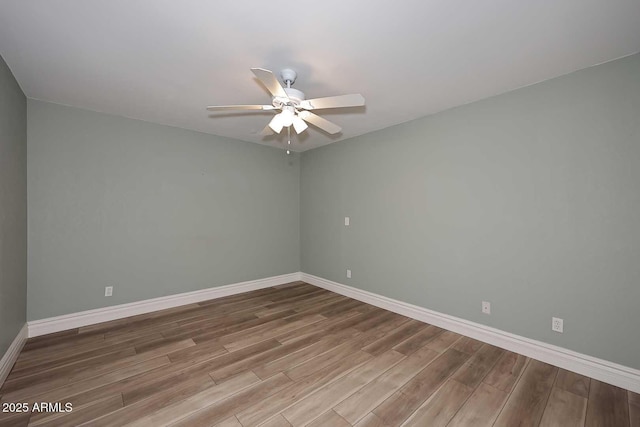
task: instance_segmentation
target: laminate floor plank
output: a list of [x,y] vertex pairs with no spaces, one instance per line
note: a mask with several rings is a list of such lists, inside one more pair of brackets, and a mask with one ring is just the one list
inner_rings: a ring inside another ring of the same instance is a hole
[[369,414],[356,424],[355,423],[355,427],[393,427],[386,424],[377,416],[373,413],[369,413]]
[[124,406],[123,408],[110,412],[96,419],[92,420],[92,425],[103,427],[119,427],[157,411],[176,402],[182,401],[191,396],[215,386],[215,384],[209,377],[197,376],[194,376],[183,379],[175,379],[170,386],[162,387],[162,383],[156,385],[162,388],[157,388],[154,393],[145,392],[144,394],[129,392],[129,396],[123,396]]
[[[49,381],[37,382],[28,386],[9,392],[3,393],[2,402],[34,402],[38,400],[45,401],[40,398],[51,393],[59,393],[64,389],[66,390],[77,386],[69,383],[69,377],[63,377],[61,382],[55,381]],[[119,371],[117,375],[134,375],[138,372],[153,368],[155,364],[155,367],[170,363],[167,357],[154,359],[145,363],[140,363],[128,370]],[[111,378],[108,376],[102,376],[95,382],[102,381],[107,381]],[[76,385],[80,387],[87,384]]]
[[318,301],[329,298],[333,299],[338,298],[335,294],[323,289],[317,289],[312,292],[307,294],[294,296],[274,302],[269,303],[264,305],[264,308],[268,310],[273,309],[285,307],[290,308],[296,308],[300,307],[300,304],[304,305],[309,304],[309,301]]
[[555,386],[561,389],[575,394],[584,398],[588,398],[590,385],[590,378],[564,369],[559,369]]
[[25,413],[0,413],[0,427],[24,427],[28,426],[30,419],[31,413],[27,412]]
[[271,322],[277,322],[282,325],[282,323],[278,321],[286,317],[297,314],[292,310],[283,312],[279,312],[272,315],[254,319],[230,325],[226,325],[222,328],[212,328],[212,330],[204,330],[200,333],[196,333],[191,336],[194,341],[198,344],[205,341],[216,340],[220,341],[220,338],[236,333],[242,332],[247,335],[256,331],[254,328],[260,327]]
[[42,342],[54,342],[59,339],[65,340],[66,339],[78,335],[79,328],[71,328],[73,329],[64,330],[62,331],[30,338],[29,338],[25,344],[28,350],[27,344],[33,345]]
[[458,381],[470,387],[475,388],[483,379],[498,361],[505,351],[501,349],[485,343],[462,368],[456,372],[453,378]]
[[250,334],[239,339],[234,339],[221,341],[226,349],[231,352],[267,339],[276,338],[281,335],[297,330],[305,326],[316,323],[327,319],[323,316],[319,315],[311,315],[299,320],[278,326],[272,327]]
[[281,345],[244,359],[210,372],[210,376],[218,383],[244,370],[253,369],[262,365],[278,359],[291,353],[304,348],[318,341],[322,336],[322,334],[315,334],[317,335],[308,336],[304,339]]
[[426,328],[393,347],[393,349],[403,354],[408,355],[423,347],[444,331],[443,329],[432,325],[425,324]]
[[[200,335],[220,333],[232,329],[236,331],[241,330],[243,325],[254,324],[259,324],[261,318],[259,318],[250,310],[245,312],[226,315],[219,318],[206,319],[202,319],[196,322],[185,325],[178,325],[176,328],[166,329],[160,332],[163,337],[180,339],[191,338],[197,342],[201,341],[195,338]],[[283,312],[274,313],[273,316],[277,316],[281,317],[294,312],[292,311],[283,313]]]
[[179,321],[177,327],[170,329],[164,330],[160,333],[167,338],[174,336],[177,337],[191,337],[195,334],[210,331],[217,330],[251,321],[257,321],[258,317],[254,313],[253,308],[236,313],[226,314],[219,317],[207,317],[191,322],[183,324]]
[[424,347],[406,358],[383,374],[366,385],[361,389],[334,407],[335,411],[350,423],[354,424],[367,415],[372,410],[412,378],[440,354],[435,351]]
[[453,344],[450,348],[465,353],[472,355],[476,353],[484,344],[480,341],[468,337],[463,336]]
[[349,341],[331,349],[303,363],[284,371],[287,376],[296,381],[308,376],[321,369],[338,361],[347,355],[357,352],[359,349],[378,339],[386,333],[379,328],[370,330],[366,332],[362,332]]
[[392,425],[400,425],[434,393],[446,380],[450,376],[468,360],[470,355],[452,349],[448,349],[404,385],[372,411],[386,423]]
[[340,416],[332,410],[329,410],[316,419],[316,420],[309,424],[309,427],[326,427],[330,426],[335,427],[351,427],[352,425],[345,420]]
[[265,379],[277,373],[292,369],[303,363],[311,359],[345,343],[361,333],[352,329],[347,329],[340,333],[328,335],[320,340],[310,345],[271,361],[268,361],[258,366],[251,368],[261,379]]
[[102,413],[114,411],[123,407],[122,396],[118,394],[97,401],[83,407],[75,408],[71,412],[60,414],[56,417],[42,419],[40,422],[30,422],[28,426],[55,427],[75,427],[85,422],[93,420]]
[[263,306],[265,307],[253,313],[257,316],[261,317],[281,311],[288,310],[295,310],[296,312],[300,312],[322,305],[335,304],[339,302],[344,301],[347,297],[339,296],[328,292],[325,294],[319,294],[312,299],[297,297],[295,298],[301,298],[297,301],[293,302],[285,302],[273,303]]
[[113,383],[154,369],[154,368],[167,366],[171,363],[166,356],[162,356],[133,365],[133,366],[75,383],[70,383],[52,390],[48,384],[43,385],[35,384],[34,386],[3,395],[3,400],[12,402],[25,401],[31,403],[38,401],[43,402],[51,401],[52,402],[60,401],[66,397],[89,391],[107,384]]
[[447,426],[454,427],[468,427],[491,426],[498,416],[500,411],[508,397],[508,393],[485,383],[480,383],[473,393],[456,414]]
[[441,353],[445,351],[449,348],[458,340],[463,336],[456,333],[449,331],[445,331],[438,335],[432,340],[427,343],[426,346],[432,349]]
[[410,320],[401,325],[397,328],[378,340],[361,349],[375,356],[379,355],[391,349],[396,345],[402,342],[423,330],[428,326],[416,320]]
[[260,424],[260,427],[291,427],[291,425],[281,414],[277,414],[279,415],[274,416],[264,423]]
[[24,375],[16,378],[12,375],[6,380],[2,388],[4,393],[7,393],[26,388],[35,384],[49,383],[52,387],[63,385],[69,382],[69,377],[78,370],[87,369],[96,366],[101,366],[107,363],[136,356],[135,348],[129,346],[129,348],[97,357],[85,360],[81,359],[74,363],[53,368],[47,370],[34,372],[32,375]]
[[[333,326],[351,318],[361,315],[358,311],[349,311],[325,319],[318,322],[315,322],[297,329],[279,334],[276,338],[279,342],[285,344],[305,338],[306,336],[321,332],[327,335],[331,335],[334,333],[329,331]],[[348,329],[346,327],[340,330]]]
[[173,331],[192,331],[232,323],[256,318],[255,314],[256,310],[260,310],[262,306],[256,306],[253,304],[245,304],[235,309],[208,309],[200,311],[198,315],[191,316],[187,318],[179,318],[172,322],[161,325],[163,335],[171,333],[177,334]]
[[592,379],[591,382],[588,400],[585,427],[602,427],[606,426],[613,427],[623,426],[626,427],[630,425],[629,410],[629,402],[626,390]]
[[398,326],[403,323],[409,321],[409,319],[405,317],[392,312],[382,311],[379,316],[376,316],[365,320],[353,326],[354,328],[364,332],[365,331],[372,330],[381,327],[387,327],[391,324]]
[[151,398],[155,401],[167,394],[163,401],[166,404],[170,400],[179,400],[182,396],[191,394],[193,390],[200,391],[216,384],[210,376],[203,375],[199,372],[193,372],[188,371],[175,375],[170,375],[160,376],[155,379],[151,379],[137,385],[131,385],[122,391],[123,399],[124,404],[128,407],[138,402]]
[[99,367],[86,368],[78,371],[70,376],[71,382],[75,381],[113,371],[151,359],[161,356],[167,355],[173,352],[193,347],[196,345],[191,339],[185,339],[181,340],[167,340],[164,342],[154,342],[152,345],[136,347],[136,355],[116,360],[110,363],[106,363]]
[[298,281],[282,285],[142,314],[29,339],[0,390],[0,403],[56,402],[73,405],[73,412],[37,412],[20,414],[0,413],[0,426],[99,426],[216,425],[222,427],[287,427],[305,425],[354,426],[523,425],[616,425],[640,427],[640,397],[636,394],[575,374],[428,324]]
[[[82,353],[76,353],[59,359],[51,358],[27,364],[20,365],[16,364],[11,372],[11,376],[8,380],[34,375],[37,375],[50,370],[64,367],[76,364],[83,365],[91,363],[91,359],[107,357],[110,355],[116,355],[122,352],[135,352],[135,344],[129,343],[105,349],[99,349]],[[164,338],[158,334],[140,342],[144,343],[154,340],[160,340]]]
[[[150,317],[135,321],[132,321],[114,328],[105,329],[104,332],[105,339],[114,339],[119,336],[151,330],[155,328],[165,328],[169,325],[178,323],[188,321],[189,319],[215,315],[219,316],[223,313],[214,313],[212,309],[196,306],[186,311],[166,313],[165,315],[154,317]],[[232,311],[236,308],[231,306],[225,308],[226,313]]]
[[348,300],[346,297],[340,296],[325,290],[321,290],[303,295],[299,295],[288,298],[270,302],[262,305],[262,307],[254,311],[255,315],[263,316],[269,311],[273,312],[291,309],[299,311],[316,306],[316,305],[334,303],[341,301]]
[[148,414],[131,422],[127,421],[127,425],[134,426],[163,426],[172,424],[226,398],[261,382],[251,371],[241,374],[222,385],[218,385],[214,386],[180,401]]
[[483,380],[485,383],[505,392],[510,393],[523,371],[529,359],[522,355],[511,352],[506,352],[500,359],[494,367]]
[[357,310],[361,308],[365,307],[365,304],[359,301],[346,299],[348,300],[336,303],[329,304],[325,304],[324,307],[320,307],[312,309],[307,309],[301,312],[316,312],[327,317],[331,317],[351,310]]
[[636,406],[631,404],[630,403],[629,408],[630,426],[633,427],[640,427],[640,406]]
[[296,382],[287,388],[236,414],[237,417],[244,427],[249,427],[256,426],[267,420],[268,420],[325,385],[337,380],[372,358],[369,354],[361,351],[357,351],[334,363],[308,376],[302,380]]
[[294,426],[302,426],[307,424],[368,383],[395,365],[406,356],[391,350],[370,360],[339,379],[323,387],[311,395],[298,401],[292,406],[282,412],[283,416]]
[[584,426],[587,406],[587,398],[578,395],[555,386],[550,396],[540,424],[541,427],[553,427],[557,426],[568,427],[579,427]]
[[449,379],[438,391],[417,410],[413,414],[402,426],[422,427],[427,425],[431,427],[446,426],[460,408],[472,393],[474,389],[453,379]]
[[47,335],[33,338],[29,338],[23,347],[22,353],[23,357],[28,357],[36,353],[50,350],[52,351],[58,348],[66,348],[73,345],[79,345],[83,343],[100,341],[104,339],[104,334],[82,335],[78,335],[77,328],[73,334],[50,337]]
[[265,398],[281,390],[291,383],[291,380],[283,374],[278,374],[268,379],[259,382],[225,399],[208,406],[186,417],[182,418],[177,422],[172,424],[177,427],[206,427],[221,421],[235,414],[234,413],[263,400]]
[[69,402],[73,403],[74,407],[86,404],[98,399],[103,396],[115,393],[122,393],[125,397],[125,405],[136,401],[162,391],[161,387],[166,384],[171,384],[171,386],[179,386],[182,382],[187,381],[192,377],[199,377],[211,382],[214,382],[206,373],[209,367],[206,362],[201,364],[191,365],[188,363],[176,363],[170,365],[171,369],[163,366],[133,375],[108,384],[103,385],[97,388],[71,395],[64,398],[65,402]]
[[103,342],[95,343],[78,348],[69,349],[68,351],[48,354],[45,352],[38,357],[28,360],[17,361],[14,367],[17,373],[21,368],[31,373],[31,369],[40,369],[44,370],[61,366],[83,360],[88,360],[95,357],[99,357],[112,352],[123,350],[140,344],[165,339],[161,334],[157,333],[141,337],[137,337],[116,344]]
[[181,349],[176,350],[167,354],[172,363],[188,361],[194,362],[200,360],[206,360],[219,355],[229,353],[220,343],[213,341],[209,342],[205,342]]
[[271,289],[281,290],[296,286],[298,286],[302,284],[306,284],[306,282],[300,281],[295,281],[291,282],[273,286]]
[[630,422],[631,427],[640,427],[640,394],[635,393],[630,391],[628,391],[629,408],[629,412]]
[[521,426],[537,426],[541,419],[546,406],[551,389],[558,371],[558,368],[552,366],[535,360],[531,360],[506,403],[495,424],[496,427],[508,427],[516,425]]
[[105,341],[104,335],[81,336],[75,335],[65,340],[60,340],[49,346],[40,346],[36,348],[24,349],[21,352],[18,360],[21,362],[33,361],[43,357],[56,356],[59,354],[66,355],[84,347],[95,348],[94,346],[99,345]]
[[[381,309],[376,308],[365,313],[361,313],[360,315],[352,317],[327,328],[327,333],[331,333],[338,332],[343,329],[350,328],[354,328],[359,325],[372,319],[381,317],[381,316],[385,315],[385,311]],[[362,330],[362,328],[357,328],[358,330]]]
[[221,422],[214,425],[214,427],[243,427],[240,423],[235,416],[232,416]]

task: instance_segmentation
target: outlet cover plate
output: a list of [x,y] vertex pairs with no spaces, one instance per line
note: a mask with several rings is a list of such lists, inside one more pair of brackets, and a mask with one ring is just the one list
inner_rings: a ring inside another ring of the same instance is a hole
[[559,333],[563,333],[563,319],[554,317],[552,317],[552,330]]
[[113,294],[113,286],[108,286],[106,287],[105,288],[105,296],[108,297],[112,296]]
[[482,313],[487,314],[491,314],[491,306],[490,302],[483,301],[482,304]]

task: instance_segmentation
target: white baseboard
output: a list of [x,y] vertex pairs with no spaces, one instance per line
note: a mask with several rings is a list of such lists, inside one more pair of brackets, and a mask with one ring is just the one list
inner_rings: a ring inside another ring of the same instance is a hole
[[0,362],[0,386],[12,367],[27,337],[32,337],[146,313],[269,287],[300,280],[354,299],[428,323],[574,372],[635,392],[640,394],[640,370],[635,369],[528,338],[459,318],[365,291],[309,274],[298,272],[169,296],[92,310],[28,322],[18,335]]
[[0,387],[2,387],[4,381],[9,374],[15,362],[27,339],[28,328],[26,323],[19,332],[3,356],[0,360]]
[[33,337],[85,326],[175,307],[246,292],[265,288],[300,280],[300,272],[287,274],[238,283],[173,295],[124,304],[112,306],[32,321],[28,321],[28,336]]
[[635,369],[579,353],[563,348],[513,334],[480,324],[445,314],[365,291],[302,272],[300,280],[354,299],[427,323],[491,344],[564,369],[613,385],[635,392],[640,394],[640,370]]

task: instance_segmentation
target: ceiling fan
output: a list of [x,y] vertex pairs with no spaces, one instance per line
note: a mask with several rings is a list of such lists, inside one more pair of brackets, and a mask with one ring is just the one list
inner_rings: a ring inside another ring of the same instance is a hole
[[339,126],[311,112],[313,110],[365,106],[365,98],[359,94],[352,94],[311,99],[307,100],[304,93],[291,87],[298,75],[294,70],[288,69],[281,70],[281,77],[286,87],[283,87],[271,71],[260,68],[251,68],[254,74],[272,95],[271,105],[243,105],[209,106],[206,110],[213,111],[246,110],[261,110],[278,112],[263,130],[260,135],[279,134],[285,126],[289,132],[292,125],[297,134],[304,132],[308,127],[308,123],[330,134],[337,134],[342,130]]

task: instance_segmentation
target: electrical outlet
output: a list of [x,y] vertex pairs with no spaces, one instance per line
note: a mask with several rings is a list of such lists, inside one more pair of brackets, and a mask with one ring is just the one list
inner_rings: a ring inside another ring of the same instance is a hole
[[113,286],[109,286],[105,287],[105,297],[111,297],[113,294]]
[[351,278],[351,271],[352,270],[348,269],[346,271],[346,276],[347,278]]
[[563,333],[563,319],[554,317],[552,317],[552,330],[559,333]]
[[347,226],[351,225],[350,224],[350,217],[345,217],[344,221],[344,225]]
[[483,301],[482,304],[482,313],[487,314],[491,314],[491,306],[490,302]]

